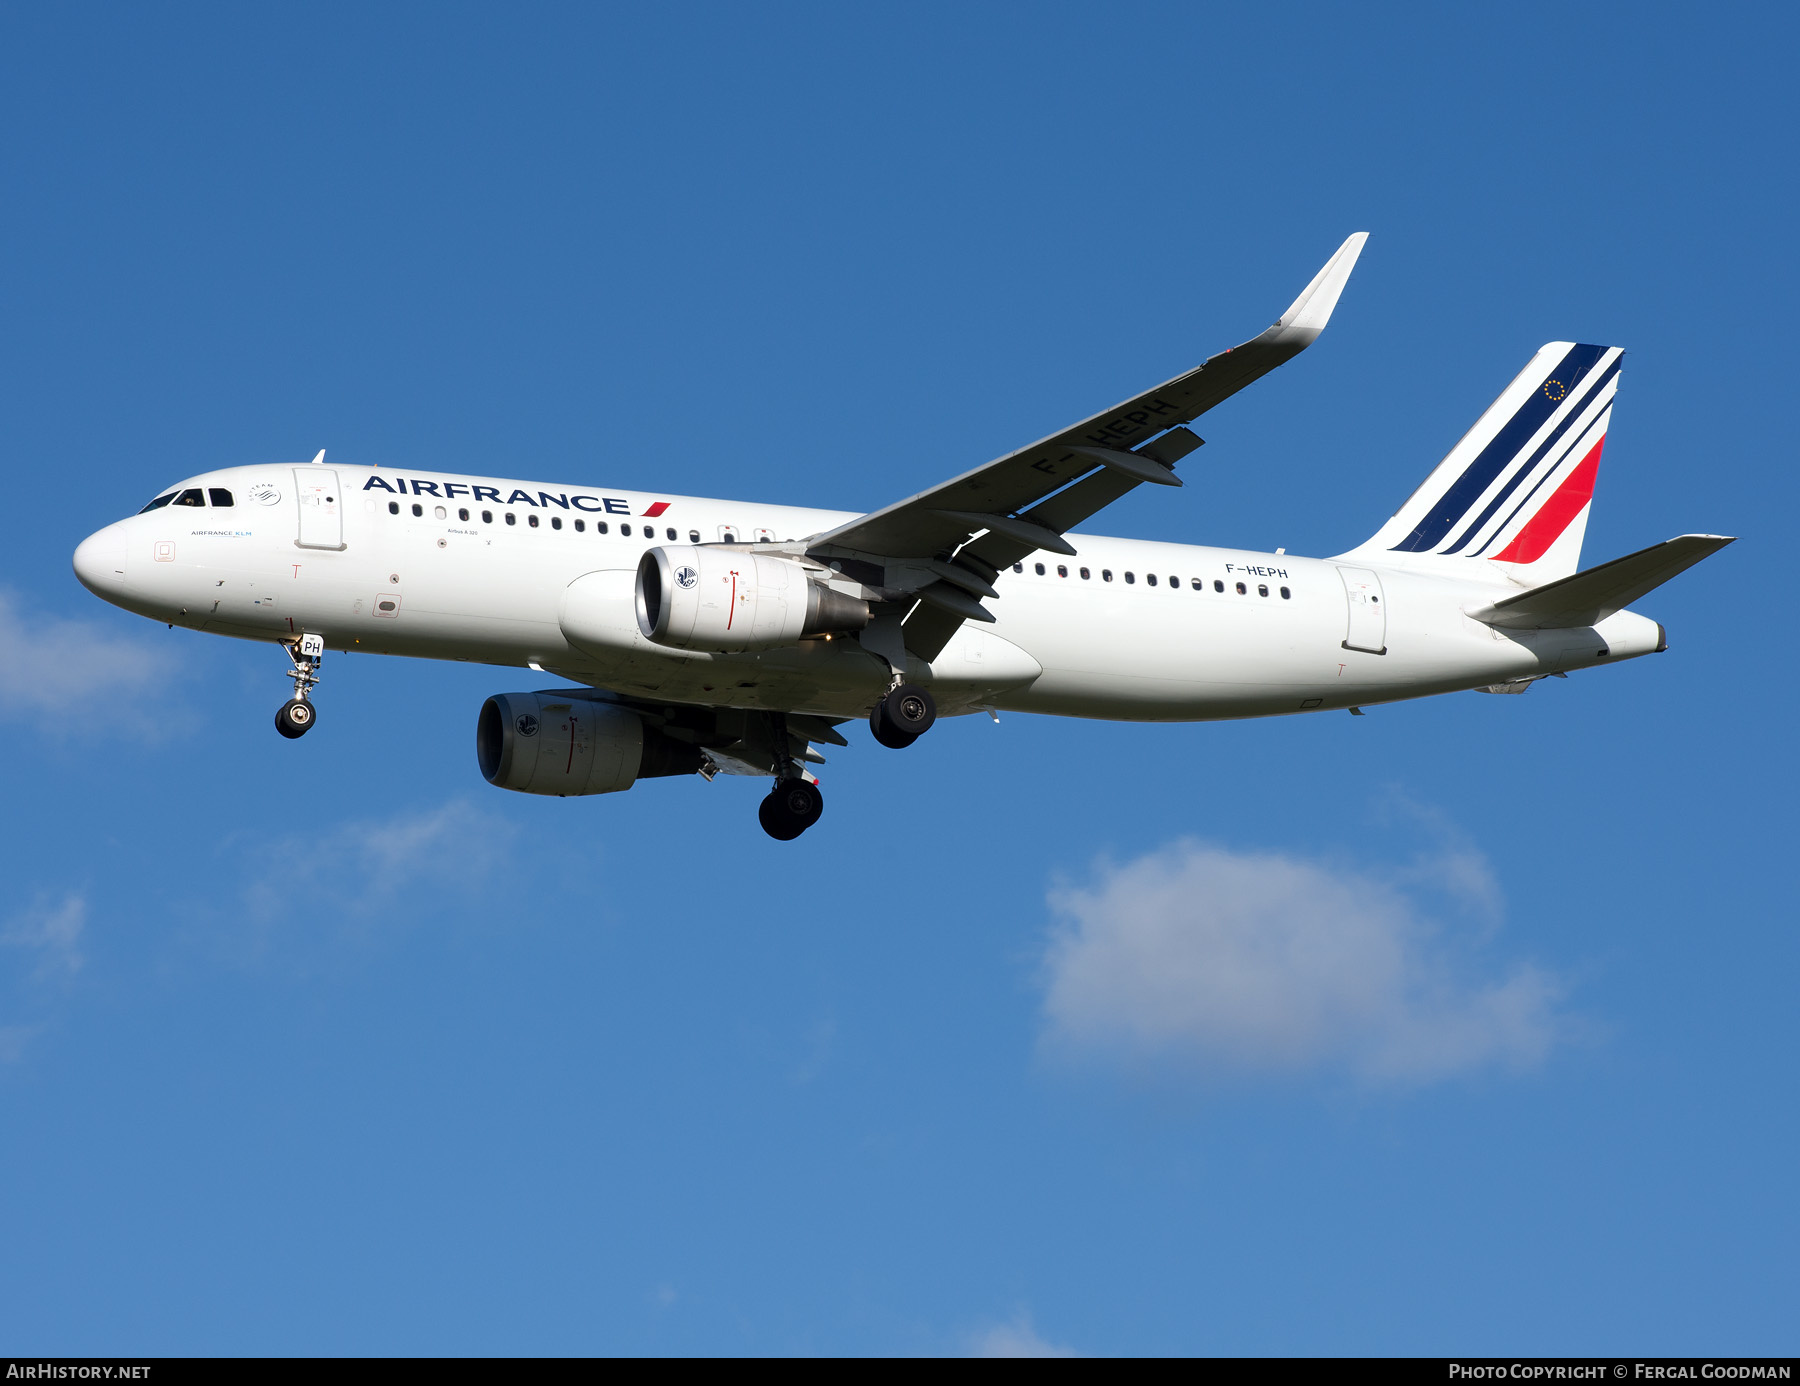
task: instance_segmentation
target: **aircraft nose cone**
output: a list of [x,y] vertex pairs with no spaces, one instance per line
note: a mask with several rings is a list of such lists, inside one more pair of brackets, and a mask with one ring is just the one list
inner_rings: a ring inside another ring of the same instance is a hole
[[73,556],[73,568],[79,580],[95,595],[111,600],[128,589],[127,570],[127,540],[121,524],[113,524],[91,535],[78,546]]

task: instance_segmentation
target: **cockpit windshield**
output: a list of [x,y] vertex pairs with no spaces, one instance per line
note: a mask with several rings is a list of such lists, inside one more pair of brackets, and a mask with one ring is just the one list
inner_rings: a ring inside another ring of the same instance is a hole
[[140,510],[139,515],[170,505],[190,507],[205,507],[208,503],[215,508],[234,507],[234,495],[228,488],[212,487],[204,490],[200,488],[188,488],[166,493],[155,498]]

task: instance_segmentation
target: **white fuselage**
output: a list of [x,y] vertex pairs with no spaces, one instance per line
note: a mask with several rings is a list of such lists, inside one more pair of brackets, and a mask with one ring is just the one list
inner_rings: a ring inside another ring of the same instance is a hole
[[[861,717],[887,685],[886,667],[850,636],[824,637],[768,652],[717,656],[654,646],[637,630],[631,584],[643,552],[662,543],[796,541],[856,518],[842,512],[386,469],[282,466],[230,468],[185,481],[174,490],[230,491],[231,507],[165,505],[110,525],[80,546],[75,566],[84,584],[111,602],[156,620],[238,637],[279,642],[319,633],[329,649],[529,667],[627,694],[674,702]],[[1581,630],[1498,631],[1464,615],[1511,588],[1487,564],[1467,583],[1404,567],[1075,534],[1073,558],[1041,553],[998,578],[993,625],[966,623],[932,663],[912,663],[908,676],[932,688],[945,714],[995,708],[1127,720],[1207,720],[1334,709],[1522,680],[1652,652],[1662,644],[1658,625],[1626,611]],[[582,643],[571,642],[564,600],[580,578],[590,607]],[[614,626],[605,640],[591,638],[594,593]],[[1360,589],[1343,572],[1374,574]],[[308,485],[321,492],[302,515]]]

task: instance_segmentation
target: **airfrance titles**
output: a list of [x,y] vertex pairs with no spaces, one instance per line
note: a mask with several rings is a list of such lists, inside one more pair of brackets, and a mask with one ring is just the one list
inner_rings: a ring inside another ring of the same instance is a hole
[[[556,507],[589,513],[631,516],[630,503],[623,498],[541,491],[533,493],[515,487],[509,496],[502,496],[502,487],[446,481],[409,480],[403,477],[388,478],[378,474],[368,477],[363,490],[379,489],[398,495],[429,496],[440,499],[466,497],[476,503],[486,502],[497,505],[524,505],[540,508]],[[648,516],[660,515],[670,507],[667,501],[652,503],[644,513]]]

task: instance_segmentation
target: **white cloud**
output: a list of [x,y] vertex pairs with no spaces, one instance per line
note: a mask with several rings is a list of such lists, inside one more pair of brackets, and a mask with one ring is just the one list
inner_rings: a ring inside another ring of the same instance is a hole
[[[171,678],[177,664],[170,653],[141,640],[115,634],[96,623],[24,615],[15,594],[0,589],[0,717],[33,718],[53,733],[74,706],[91,707],[97,695],[111,695],[118,701],[99,726],[125,726],[140,732],[154,725],[154,719],[132,712],[146,694],[156,691]],[[90,735],[97,729],[93,715],[83,715],[78,721],[83,735]]]
[[1072,1348],[1048,1342],[1037,1333],[1028,1312],[1020,1311],[1006,1322],[991,1324],[971,1335],[970,1355],[982,1358],[1063,1358],[1077,1356]]
[[0,1027],[0,1064],[10,1064],[19,1062],[22,1058],[26,1044],[44,1027],[40,1025],[9,1025]]
[[72,975],[80,970],[85,960],[80,948],[87,915],[87,903],[83,894],[71,893],[56,905],[42,898],[30,909],[8,921],[0,931],[0,944],[27,951],[36,958],[35,977],[40,980]]
[[1363,871],[1276,853],[1240,852],[1188,839],[1122,866],[1103,865],[1093,886],[1056,888],[1049,898],[1058,919],[1044,957],[1046,1041],[1055,1052],[1168,1065],[1205,1074],[1338,1069],[1372,1082],[1425,1083],[1489,1064],[1519,1068],[1542,1061],[1563,1028],[1555,1008],[1562,989],[1553,977],[1529,965],[1516,965],[1499,977],[1471,978],[1473,943],[1425,919],[1411,892],[1439,889],[1480,913],[1498,911],[1498,893],[1484,857],[1454,841],[1387,880]]
[[267,952],[282,934],[301,934],[310,946],[327,934],[365,939],[411,922],[482,885],[513,835],[511,824],[458,798],[431,809],[270,838],[239,837],[229,849],[248,871],[239,906],[223,929],[233,951]]
[[[22,956],[25,966],[15,982],[17,999],[33,1010],[55,1003],[59,983],[66,983],[80,971],[86,961],[81,947],[87,920],[87,900],[83,894],[74,891],[55,901],[46,896],[0,925],[0,946],[14,956]],[[41,1023],[0,1025],[0,1064],[20,1063],[28,1043],[46,1027]]]

